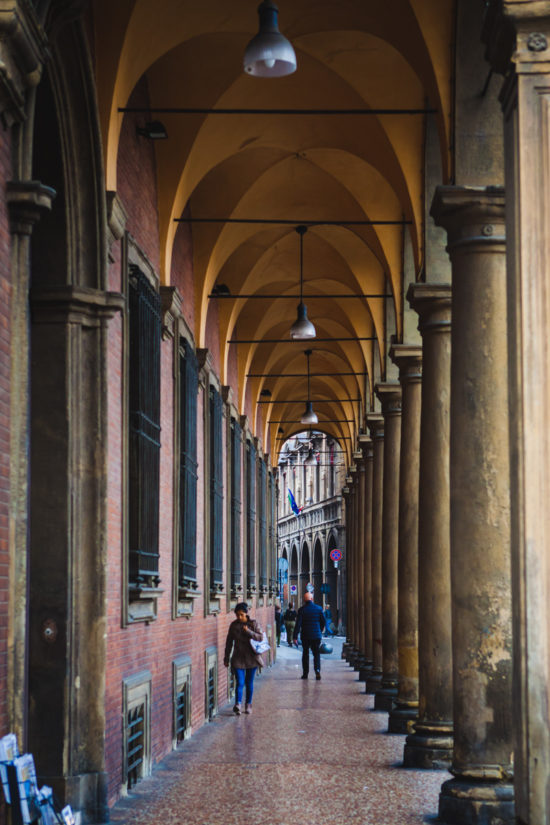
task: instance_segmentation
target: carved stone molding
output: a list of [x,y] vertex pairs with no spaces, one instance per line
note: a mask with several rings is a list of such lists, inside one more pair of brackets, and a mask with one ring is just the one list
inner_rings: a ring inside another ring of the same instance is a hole
[[177,288],[168,286],[161,286],[160,290],[162,317],[162,336],[163,340],[172,339],[175,337],[178,327],[178,321],[182,313],[182,298]]
[[56,195],[56,190],[37,181],[9,181],[6,186],[6,198],[8,206],[11,234],[30,235],[34,226],[40,218],[43,211],[51,209],[53,200]]
[[123,204],[116,191],[106,191],[107,219],[109,233],[109,247],[116,241],[120,240],[124,233],[127,221],[127,213]]
[[381,402],[383,415],[386,417],[393,415],[401,416],[402,404],[402,392],[400,384],[384,383],[375,385],[375,393]]
[[417,345],[395,344],[391,347],[389,355],[392,361],[398,366],[400,373],[400,380],[401,384],[408,383],[420,382],[422,378],[422,346]]
[[112,292],[104,292],[86,287],[62,286],[31,290],[31,304],[33,315],[33,320],[38,323],[74,323],[89,327],[96,327],[124,309],[125,299],[121,294]]
[[23,121],[25,117],[26,92],[37,85],[41,76],[43,65],[49,57],[48,41],[44,32],[39,23],[31,3],[26,0],[0,0],[0,117],[5,127],[10,127],[13,123]]

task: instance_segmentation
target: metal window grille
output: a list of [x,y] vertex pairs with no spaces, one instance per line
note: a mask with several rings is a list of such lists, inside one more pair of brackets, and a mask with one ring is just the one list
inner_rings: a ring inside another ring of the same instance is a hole
[[208,670],[207,691],[207,716],[209,721],[214,717],[216,704],[216,666],[212,665]]
[[220,393],[211,386],[210,391],[210,585],[218,589],[223,583],[223,457],[222,434],[222,401]]
[[248,589],[255,589],[256,585],[256,538],[255,534],[256,530],[256,451],[254,445],[249,441],[247,441],[247,538],[247,579]]
[[241,534],[241,428],[236,420],[232,417],[231,422],[231,508],[230,512],[231,522],[230,528],[231,546],[231,584],[233,588],[241,584],[241,556],[240,552]]
[[266,507],[266,483],[267,473],[265,461],[259,458],[258,465],[258,504],[259,526],[259,543],[260,565],[260,588],[263,593],[267,588],[267,530]]
[[197,502],[197,411],[198,377],[198,364],[196,356],[190,344],[182,338],[180,344],[180,447],[179,536],[179,585],[184,586],[189,584],[196,585],[197,577],[196,550]]
[[276,510],[276,483],[272,472],[269,472],[268,496],[270,515],[269,546],[269,550],[271,562],[271,589],[275,592],[277,585],[277,559],[276,536],[277,523]]
[[178,743],[184,740],[187,729],[188,712],[189,692],[189,684],[187,680],[182,685],[176,695],[176,739]]
[[141,704],[128,711],[126,735],[127,735],[127,780],[128,790],[136,784],[143,774],[144,752],[145,724],[145,705]]
[[161,322],[160,299],[143,272],[131,265],[129,281],[129,354],[130,366],[129,397],[130,427],[129,462],[129,575],[132,582],[138,584],[158,584],[159,538],[160,427],[160,364]]

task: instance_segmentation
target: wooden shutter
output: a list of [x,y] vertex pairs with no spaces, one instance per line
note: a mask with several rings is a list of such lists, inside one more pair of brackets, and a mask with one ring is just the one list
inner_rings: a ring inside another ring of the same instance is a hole
[[242,450],[241,433],[241,427],[233,417],[231,423],[231,526],[230,530],[231,542],[231,586],[235,587],[241,584],[241,520],[241,454]]
[[198,383],[198,365],[196,355],[187,340],[182,338],[180,346],[180,502],[179,585],[196,584],[197,575],[196,570],[197,482],[197,405]]
[[256,525],[256,451],[254,446],[251,441],[247,441],[247,581],[249,589],[255,589],[256,585],[256,543],[255,539]]
[[214,388],[210,386],[210,524],[210,586],[222,585],[223,581],[223,456],[222,433],[222,420],[223,416],[221,395]]

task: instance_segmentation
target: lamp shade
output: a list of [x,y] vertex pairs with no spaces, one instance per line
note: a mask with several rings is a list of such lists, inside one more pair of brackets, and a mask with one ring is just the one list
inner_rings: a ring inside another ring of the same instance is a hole
[[310,425],[311,424],[318,424],[318,418],[314,411],[313,412],[312,402],[308,400],[306,403],[306,408],[304,413],[301,418],[301,423]]
[[304,340],[316,338],[316,331],[314,326],[307,316],[307,306],[302,302],[300,302],[297,309],[297,319],[290,328],[290,338],[296,340]]
[[260,22],[258,34],[251,40],[246,48],[244,56],[244,69],[247,74],[258,77],[281,77],[292,73],[296,70],[297,64],[295,52],[291,44],[278,30],[278,8],[275,3],[270,0],[263,0],[258,9]]

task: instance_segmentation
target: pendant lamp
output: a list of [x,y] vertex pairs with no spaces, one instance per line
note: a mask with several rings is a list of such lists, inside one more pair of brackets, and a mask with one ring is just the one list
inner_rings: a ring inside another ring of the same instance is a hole
[[290,337],[294,340],[306,340],[316,338],[316,331],[314,326],[307,316],[307,308],[302,299],[303,295],[303,237],[307,230],[306,226],[301,225],[295,228],[300,237],[300,301],[297,310],[297,319],[292,326],[290,330]]
[[305,353],[307,360],[307,398],[305,411],[301,418],[301,423],[309,425],[316,424],[318,423],[318,418],[313,409],[311,400],[310,399],[310,377],[309,360],[312,350],[306,350]]
[[244,69],[247,74],[258,77],[279,77],[291,74],[296,70],[297,64],[295,52],[291,44],[278,30],[278,6],[271,0],[263,0],[258,9],[259,21],[259,33],[249,42],[244,55]]

